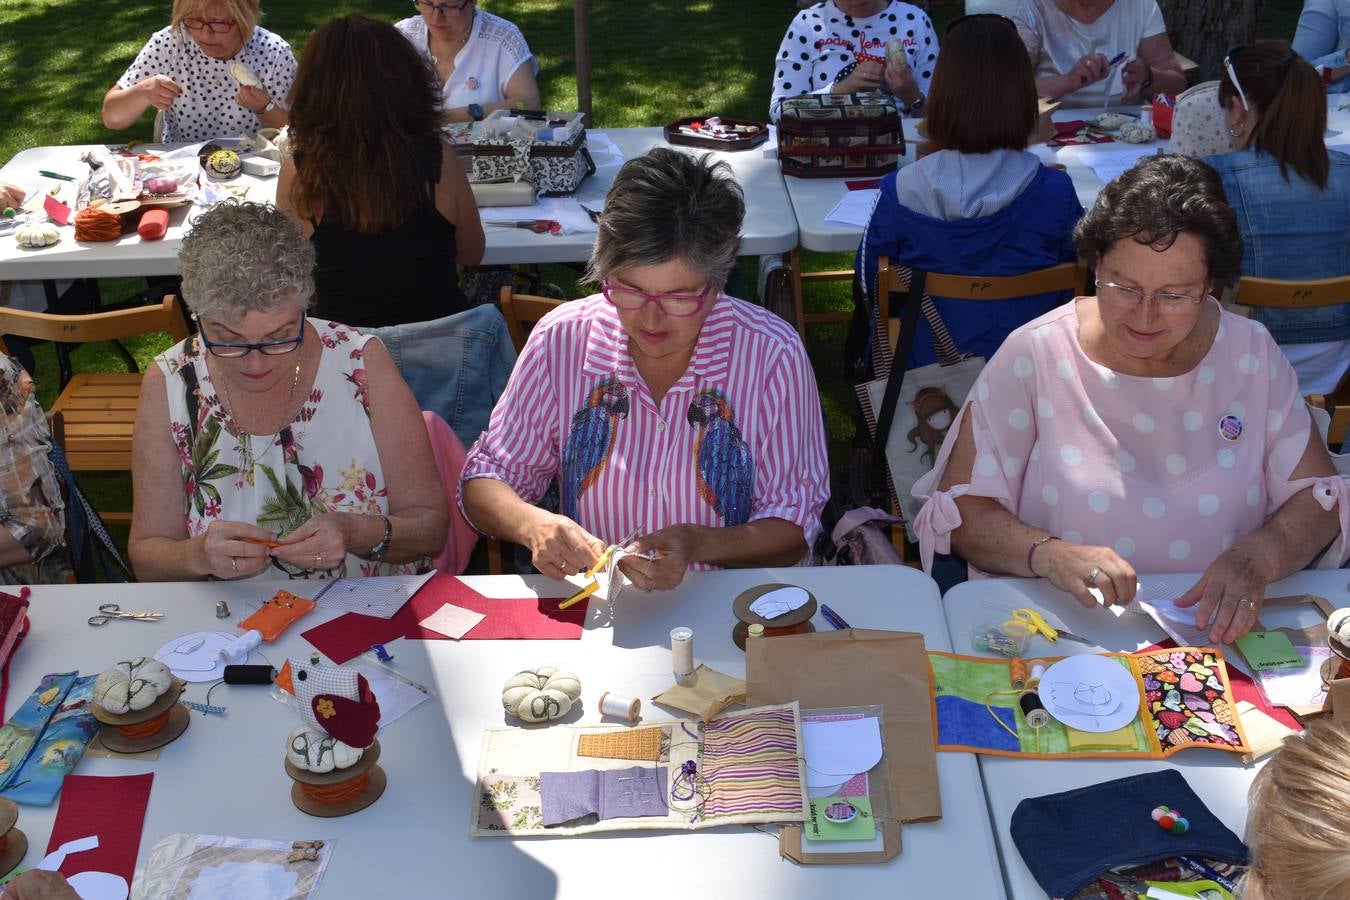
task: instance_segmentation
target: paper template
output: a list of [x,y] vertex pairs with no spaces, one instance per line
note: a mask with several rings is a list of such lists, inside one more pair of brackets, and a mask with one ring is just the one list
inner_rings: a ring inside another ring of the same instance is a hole
[[880,193],[878,188],[869,190],[847,191],[837,204],[826,214],[824,221],[828,224],[861,228],[866,228],[869,222]]
[[486,618],[484,614],[446,603],[431,615],[419,621],[421,627],[437,632],[455,640],[459,639]]
[[776,589],[762,595],[750,604],[750,611],[765,619],[774,619],[801,607],[809,601],[809,594],[800,587],[791,586]]
[[879,719],[874,717],[833,721],[803,721],[802,728],[808,789],[819,787],[838,788],[858,774],[871,770],[882,758],[882,745]]
[[235,643],[237,635],[224,632],[208,632],[204,631],[186,634],[169,641],[155,651],[154,658],[168,666],[173,674],[185,681],[197,683],[215,681],[223,677],[224,662],[220,657],[221,652]]
[[433,571],[420,575],[410,575],[345,578],[331,582],[322,589],[314,599],[316,604],[324,608],[356,613],[386,619],[391,617],[428,581],[437,573]]
[[1060,660],[1049,667],[1041,679],[1040,697],[1050,715],[1067,726],[1083,731],[1098,733],[1116,731],[1131,723],[1139,713],[1140,690],[1129,670],[1114,658],[1089,655],[1074,655]]

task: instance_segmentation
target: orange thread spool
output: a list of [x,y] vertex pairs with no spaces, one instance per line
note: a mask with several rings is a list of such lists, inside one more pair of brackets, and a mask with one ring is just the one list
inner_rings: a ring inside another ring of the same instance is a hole
[[326,786],[318,786],[298,782],[302,792],[317,803],[327,806],[342,804],[360,795],[367,787],[370,775],[370,769],[349,780]]
[[121,219],[117,215],[91,207],[79,211],[74,215],[75,241],[102,242],[117,240],[121,234]]
[[1011,688],[1020,690],[1025,686],[1028,673],[1027,663],[1020,658],[1012,658],[1009,664],[1009,673]]
[[159,715],[140,723],[130,725],[118,726],[117,731],[125,737],[131,740],[139,740],[153,736],[166,727],[173,709],[172,705]]

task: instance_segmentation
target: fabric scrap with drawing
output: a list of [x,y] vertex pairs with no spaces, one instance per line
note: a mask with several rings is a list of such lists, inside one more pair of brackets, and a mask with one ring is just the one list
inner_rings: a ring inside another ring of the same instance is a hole
[[802,809],[801,774],[799,764],[801,750],[795,716],[791,709],[772,709],[761,712],[733,715],[713,720],[705,725],[700,771],[709,791],[703,812],[705,818],[744,813],[778,811],[800,813]]

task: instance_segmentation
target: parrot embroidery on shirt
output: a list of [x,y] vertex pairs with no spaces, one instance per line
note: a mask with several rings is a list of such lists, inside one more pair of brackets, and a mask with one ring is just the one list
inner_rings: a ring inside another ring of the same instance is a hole
[[578,506],[582,494],[597,482],[615,445],[619,420],[626,418],[629,411],[629,398],[627,390],[613,374],[596,383],[590,392],[585,406],[573,414],[561,464],[561,510],[563,515],[577,522]]
[[749,520],[753,496],[755,465],[751,452],[734,420],[734,414],[730,403],[721,391],[710,388],[699,392],[691,403],[687,416],[689,423],[698,430],[693,450],[699,496],[721,516],[726,526],[743,524]]

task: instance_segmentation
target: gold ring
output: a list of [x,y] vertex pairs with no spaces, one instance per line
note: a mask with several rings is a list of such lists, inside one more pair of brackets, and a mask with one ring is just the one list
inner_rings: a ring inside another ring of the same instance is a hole
[[1239,604],[1242,605],[1254,606],[1255,604],[1249,595],[1243,594],[1239,599]]
[[321,567],[322,554],[316,554],[314,558],[315,564],[316,569]]
[[237,572],[238,570],[236,557],[231,556],[230,561],[232,569]]

